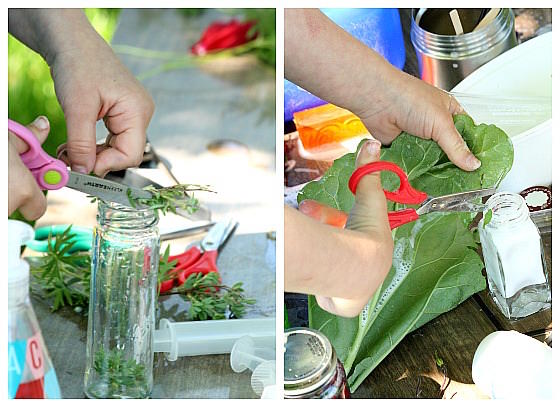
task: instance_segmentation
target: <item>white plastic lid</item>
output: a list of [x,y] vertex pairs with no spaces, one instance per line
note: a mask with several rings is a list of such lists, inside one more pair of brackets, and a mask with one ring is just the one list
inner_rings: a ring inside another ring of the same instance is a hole
[[29,266],[27,262],[22,259],[20,254],[21,246],[34,238],[34,233],[33,228],[24,222],[13,220],[8,220],[8,274],[9,304],[20,302],[24,300],[28,295],[29,279]]

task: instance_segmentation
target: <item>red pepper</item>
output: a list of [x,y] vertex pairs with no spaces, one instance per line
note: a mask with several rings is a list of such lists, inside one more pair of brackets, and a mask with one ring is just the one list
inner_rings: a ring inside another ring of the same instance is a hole
[[251,28],[255,25],[255,21],[249,21],[241,23],[234,19],[227,23],[221,22],[214,22],[209,25],[198,42],[191,47],[191,53],[195,55],[204,55],[209,52],[233,48],[246,43],[255,39],[258,34],[256,31],[250,36],[247,35]]

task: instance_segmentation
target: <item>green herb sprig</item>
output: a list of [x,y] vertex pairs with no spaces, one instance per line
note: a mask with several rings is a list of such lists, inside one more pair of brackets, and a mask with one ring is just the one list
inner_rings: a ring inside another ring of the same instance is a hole
[[145,366],[136,362],[134,359],[126,359],[122,350],[115,348],[106,353],[101,347],[95,354],[93,367],[96,372],[103,383],[107,384],[106,394],[99,396],[106,397],[110,397],[111,395],[118,394],[123,391],[123,388],[128,388],[133,387],[139,390],[139,392],[146,391],[148,387],[145,375]]
[[[214,192],[208,185],[188,184],[179,184],[168,187],[156,188],[150,185],[142,189],[152,194],[150,198],[133,197],[131,189],[127,189],[126,194],[131,207],[135,208],[144,207],[148,207],[156,211],[160,211],[163,216],[169,212],[176,213],[177,208],[185,210],[190,214],[196,212],[199,208],[199,201],[195,198],[193,193],[197,191],[210,192]],[[90,196],[92,204],[101,199],[94,196]]]
[[142,189],[152,194],[151,198],[141,198],[133,197],[130,190],[127,190],[127,195],[130,203],[133,208],[141,206],[147,206],[154,210],[159,211],[164,215],[168,212],[176,213],[176,207],[185,210],[191,214],[195,212],[199,209],[199,202],[194,196],[193,191],[215,192],[205,185],[187,184],[178,184],[170,187],[158,188],[152,186],[148,186]]
[[200,273],[191,274],[184,283],[184,284],[165,293],[165,295],[174,294],[179,294],[190,302],[189,315],[192,320],[226,319],[227,318],[241,318],[246,312],[246,306],[256,304],[255,300],[245,296],[241,281],[230,287],[220,283],[219,273],[211,272],[206,274]]
[[78,306],[87,308],[89,301],[90,277],[90,267],[91,259],[89,253],[81,252],[69,254],[75,243],[72,239],[76,235],[71,232],[71,225],[61,234],[57,235],[55,240],[50,233],[48,239],[48,248],[46,254],[31,263],[31,273],[35,281],[46,294],[46,295],[55,299],[51,309],[55,311],[66,305],[77,307]]

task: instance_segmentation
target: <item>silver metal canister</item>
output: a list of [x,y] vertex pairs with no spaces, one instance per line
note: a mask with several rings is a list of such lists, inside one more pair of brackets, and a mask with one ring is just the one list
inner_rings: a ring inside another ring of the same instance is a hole
[[460,9],[461,21],[465,29],[465,34],[455,35],[449,28],[451,21],[449,14],[450,9],[413,9],[410,36],[417,55],[420,75],[423,80],[445,90],[450,90],[463,79],[479,67],[483,65],[502,53],[517,45],[517,41],[514,26],[514,15],[512,9],[502,8],[494,19],[489,23],[476,31],[472,31],[477,24],[481,11],[480,9]]

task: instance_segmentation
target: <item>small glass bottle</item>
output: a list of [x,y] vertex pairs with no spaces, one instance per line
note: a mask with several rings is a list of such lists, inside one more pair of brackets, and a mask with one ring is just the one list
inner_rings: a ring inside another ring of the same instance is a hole
[[157,297],[157,273],[159,262],[159,234],[157,226],[158,220],[156,212],[151,209],[135,209],[117,204],[99,201],[97,218],[98,224],[94,231],[94,241],[92,249],[92,264],[86,356],[86,368],[84,382],[84,392],[90,398],[146,398],[150,396],[153,384],[153,332],[155,328],[155,308]]
[[48,399],[62,398],[56,374],[43,339],[40,327],[30,301],[29,294],[29,265],[20,258],[20,249],[22,244],[34,238],[34,231],[30,226],[20,221],[8,220],[8,387],[10,399]]
[[486,212],[478,226],[490,293],[494,301],[505,316],[510,319],[522,318],[551,306],[551,295],[548,281],[546,264],[543,252],[543,247],[538,229],[529,216],[529,210],[522,196],[518,194],[503,192],[492,195],[486,203],[487,208],[492,211],[491,220],[485,225]]
[[330,399],[346,399],[351,397],[343,365],[337,358],[336,353],[326,336],[320,332],[309,328],[293,328],[285,331],[284,346],[284,399],[303,399],[307,398]]

